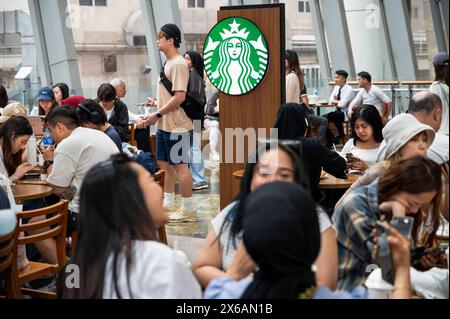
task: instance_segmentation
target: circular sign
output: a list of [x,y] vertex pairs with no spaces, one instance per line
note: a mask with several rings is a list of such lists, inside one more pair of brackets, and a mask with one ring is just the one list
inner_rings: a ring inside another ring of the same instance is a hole
[[254,23],[247,19],[239,17],[229,17],[217,23],[211,30],[207,36],[204,47],[204,62],[207,75],[213,85],[221,92],[231,95],[242,95],[247,93],[254,89],[262,80],[267,70],[269,58],[269,54],[265,37],[259,29]]

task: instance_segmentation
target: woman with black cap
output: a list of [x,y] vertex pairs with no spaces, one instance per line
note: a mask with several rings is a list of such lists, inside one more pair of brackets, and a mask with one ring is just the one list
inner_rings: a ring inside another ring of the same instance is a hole
[[[367,291],[360,287],[350,292],[342,292],[334,293],[326,286],[316,287],[316,281],[312,265],[318,255],[320,247],[320,236],[318,220],[314,202],[308,191],[296,184],[283,182],[274,182],[263,186],[248,196],[244,206],[245,211],[243,240],[244,248],[240,259],[233,262],[228,276],[213,280],[205,291],[205,298],[225,299],[308,299],[313,298],[336,299],[349,298],[356,299],[368,297]],[[396,270],[401,266],[409,268],[409,245],[406,239],[393,230],[388,238],[393,254],[393,265]],[[404,285],[409,284],[409,277],[396,278],[396,285]],[[409,294],[402,291],[394,292],[392,298],[408,298]],[[253,277],[249,276],[255,270]]]

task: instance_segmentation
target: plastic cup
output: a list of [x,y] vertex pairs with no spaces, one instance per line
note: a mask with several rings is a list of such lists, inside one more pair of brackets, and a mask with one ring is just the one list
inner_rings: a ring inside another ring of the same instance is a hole
[[44,164],[44,160],[43,155],[40,155],[39,153],[38,158],[38,165],[42,167]]
[[46,181],[48,176],[47,174],[40,174],[40,177],[41,181]]

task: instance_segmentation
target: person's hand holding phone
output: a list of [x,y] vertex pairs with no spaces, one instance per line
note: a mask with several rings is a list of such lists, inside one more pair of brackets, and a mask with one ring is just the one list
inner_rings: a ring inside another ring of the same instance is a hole
[[352,156],[351,167],[353,170],[364,171],[369,167],[367,163],[360,159],[354,156]]
[[150,98],[152,97],[147,97],[147,99],[146,106],[151,107],[153,107],[157,105],[157,103],[156,99]]
[[394,287],[391,298],[394,299],[406,299],[411,298],[411,294],[410,265],[410,244],[408,239],[404,237],[401,233],[394,228],[395,227],[389,226],[389,236],[388,234],[387,239],[391,252],[392,265],[394,272]]

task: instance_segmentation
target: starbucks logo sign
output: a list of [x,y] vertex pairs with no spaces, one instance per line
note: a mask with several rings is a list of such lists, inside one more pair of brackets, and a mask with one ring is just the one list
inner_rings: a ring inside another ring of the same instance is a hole
[[217,23],[212,29],[207,36],[204,48],[204,52],[205,68],[207,75],[214,86],[221,92],[232,95],[242,95],[247,93],[254,89],[261,81],[264,76],[267,69],[269,58],[269,54],[264,36],[259,29],[254,23],[247,19],[239,17],[229,17]]

